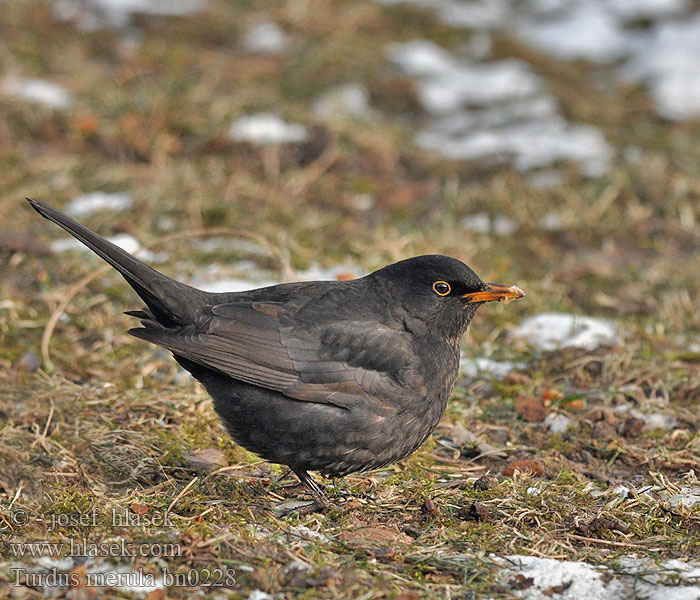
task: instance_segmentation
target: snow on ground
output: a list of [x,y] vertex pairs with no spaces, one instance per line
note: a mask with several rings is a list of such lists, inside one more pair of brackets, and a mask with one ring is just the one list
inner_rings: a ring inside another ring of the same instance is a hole
[[307,136],[306,128],[302,124],[288,123],[273,113],[259,113],[254,115],[242,116],[233,123],[228,131],[230,136],[234,141],[248,142],[262,145],[301,142],[305,140]]
[[12,76],[8,76],[2,82],[0,89],[4,94],[34,103],[39,104],[55,109],[65,109],[70,105],[71,101],[70,94],[62,87],[52,82],[46,80],[35,78],[20,78]]
[[551,433],[564,433],[574,422],[564,414],[552,413],[547,416],[543,422],[548,428]]
[[497,361],[489,358],[479,357],[474,358],[462,357],[460,360],[460,372],[462,376],[474,378],[480,376],[491,376],[498,380],[503,379],[504,376],[515,369],[523,368],[525,364],[506,361]]
[[407,74],[417,77],[419,98],[425,110],[433,117],[416,136],[417,145],[455,160],[483,158],[511,162],[521,171],[547,166],[560,159],[573,161],[579,164],[582,174],[595,177],[608,170],[613,151],[598,129],[587,124],[568,124],[559,111],[556,101],[544,91],[543,81],[526,63],[515,59],[495,61],[475,61],[463,55],[452,54],[426,39],[391,44],[387,50],[387,57]]
[[463,217],[459,223],[462,228],[473,232],[487,234],[491,233],[498,236],[510,235],[516,231],[518,227],[517,223],[512,219],[504,215],[496,215],[492,217],[486,213],[481,212]]
[[[187,283],[205,291],[222,293],[227,292],[240,292],[278,284],[283,282],[271,277],[272,273],[261,271],[252,261],[239,261],[233,265],[226,266],[211,264],[204,268],[199,268],[197,275]],[[295,272],[293,280],[298,281],[331,280],[332,281],[354,279],[362,275],[362,271],[359,267],[352,265],[336,265],[331,267],[323,268],[317,265],[312,265],[309,269]],[[236,276],[229,276],[232,269],[236,272]]]
[[699,504],[700,504],[700,487],[681,487],[678,494],[667,495],[666,499],[673,508],[683,507],[690,508]]
[[243,278],[229,278],[213,281],[201,281],[196,279],[190,282],[190,284],[204,291],[215,293],[242,292],[277,284],[279,282],[272,280],[265,280],[255,281]]
[[95,557],[71,556],[65,558],[55,559],[48,557],[44,557],[34,560],[32,564],[13,563],[12,567],[15,573],[24,573],[36,575],[36,580],[42,582],[44,597],[54,597],[58,595],[62,596],[72,588],[77,588],[80,578],[99,589],[111,588],[126,593],[136,593],[142,597],[146,594],[166,587],[161,577],[148,573],[141,569],[133,570],[127,565],[114,565]]
[[315,114],[323,119],[346,118],[366,119],[372,117],[374,113],[369,106],[370,95],[366,87],[357,83],[350,83],[340,86],[331,88],[317,98],[314,102],[312,107]]
[[100,191],[96,191],[76,197],[67,204],[64,210],[65,213],[75,218],[88,217],[101,210],[122,211],[131,207],[133,203],[133,199],[131,195],[125,192],[112,193],[108,193]]
[[700,563],[686,562],[679,560],[656,561],[628,556],[621,557],[615,570],[600,566],[595,566],[584,562],[562,561],[531,556],[508,556],[504,557],[493,557],[494,562],[502,568],[500,578],[514,596],[528,600],[541,600],[545,598],[554,598],[560,600],[625,600],[629,598],[637,598],[641,600],[700,600]]
[[257,24],[245,33],[240,41],[240,45],[243,50],[250,53],[257,53],[270,54],[279,52],[283,50],[287,44],[287,37],[283,30],[273,21],[266,20]]
[[646,43],[640,47],[630,62],[622,69],[623,77],[635,81],[646,82],[661,115],[671,120],[682,120],[700,117],[700,13],[693,18],[679,22],[662,23],[655,27]]
[[80,31],[91,31],[102,28],[122,28],[129,25],[132,15],[137,14],[160,16],[181,16],[195,13],[206,6],[205,0],[54,0],[51,5],[54,16],[59,21],[73,23]]
[[524,339],[532,345],[545,350],[551,350],[568,347],[579,347],[591,350],[603,344],[618,344],[622,338],[617,324],[609,320],[563,313],[542,313],[525,319],[509,334],[513,337]]
[[[164,252],[154,252],[142,247],[139,241],[134,237],[128,234],[122,233],[106,239],[143,261],[149,263],[159,263],[166,262],[169,258],[169,254]],[[50,247],[53,252],[58,253],[69,251],[78,251],[93,254],[93,252],[78,240],[73,238],[61,238],[51,243]]]
[[[569,61],[583,59],[603,66],[622,61],[623,65],[617,72],[623,81],[637,81],[647,85],[661,115],[669,119],[680,120],[697,118],[700,113],[700,10],[687,0],[534,0],[527,2],[508,0],[376,0],[382,4],[410,3],[433,11],[444,23],[484,34],[496,31],[518,38],[545,54]],[[405,72],[422,77],[435,72],[427,63],[423,72]],[[454,70],[454,85],[459,85],[459,70]],[[601,142],[588,140],[589,145]]]
[[299,281],[330,280],[343,280],[359,278],[365,274],[363,270],[357,265],[348,264],[334,265],[330,267],[322,267],[316,264],[312,264],[308,269],[296,271],[295,278]]

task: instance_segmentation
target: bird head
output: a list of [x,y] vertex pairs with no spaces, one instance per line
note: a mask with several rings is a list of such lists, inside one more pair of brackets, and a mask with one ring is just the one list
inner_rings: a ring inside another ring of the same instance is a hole
[[470,268],[459,260],[441,255],[427,255],[396,262],[367,276],[382,284],[388,294],[387,302],[398,306],[416,326],[417,331],[424,328],[448,338],[457,338],[465,332],[478,307],[488,301],[508,301],[520,298],[525,295],[519,287],[485,282]]

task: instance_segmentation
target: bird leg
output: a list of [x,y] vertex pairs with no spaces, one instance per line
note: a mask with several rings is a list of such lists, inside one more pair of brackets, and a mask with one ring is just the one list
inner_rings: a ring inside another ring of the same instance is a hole
[[314,505],[310,505],[312,510],[305,510],[304,512],[322,511],[327,509],[332,505],[323,487],[318,483],[304,470],[291,468],[292,470],[299,479],[308,489],[314,499]]
[[271,490],[276,490],[284,495],[285,497],[296,496],[309,490],[306,484],[302,481],[285,485],[280,485],[283,480],[294,471],[289,467],[282,475],[275,479],[271,486]]

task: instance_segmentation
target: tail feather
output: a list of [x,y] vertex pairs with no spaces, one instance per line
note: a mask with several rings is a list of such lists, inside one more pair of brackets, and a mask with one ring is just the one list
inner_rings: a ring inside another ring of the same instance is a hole
[[164,325],[179,325],[192,322],[197,308],[206,302],[210,294],[176,281],[160,273],[117,246],[46,203],[34,199],[26,198],[32,207],[42,216],[58,225],[89,248],[118,271],[146,304],[153,316]]

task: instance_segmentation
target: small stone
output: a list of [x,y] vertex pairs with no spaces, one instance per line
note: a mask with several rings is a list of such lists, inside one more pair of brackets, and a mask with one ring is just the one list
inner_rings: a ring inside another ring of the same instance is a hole
[[606,517],[593,518],[589,523],[578,525],[576,528],[576,533],[588,537],[594,537],[602,531],[611,531],[615,530],[624,534],[628,533],[630,529],[629,526],[617,520]]
[[492,475],[485,475],[475,481],[473,485],[474,489],[480,491],[487,491],[493,489],[497,487],[499,483],[496,477]]
[[430,497],[426,497],[423,503],[421,508],[424,513],[430,514],[434,514],[440,511],[439,510],[434,501]]
[[228,461],[225,452],[211,448],[197,449],[183,453],[183,458],[188,464],[192,468],[200,470],[209,470],[218,467],[227,465]]
[[424,533],[423,530],[418,527],[409,524],[403,527],[402,532],[415,539],[419,537]]

